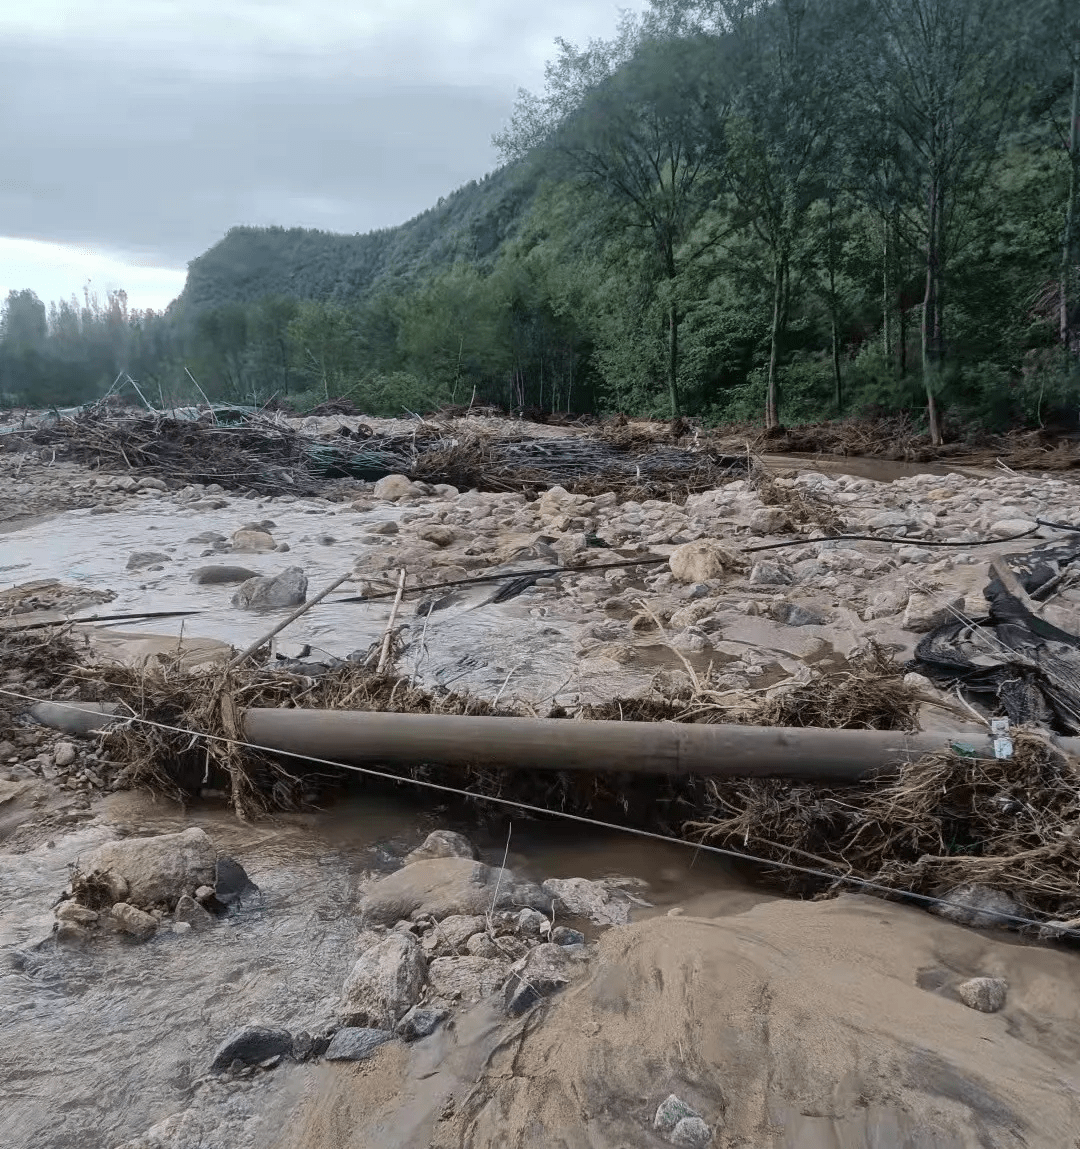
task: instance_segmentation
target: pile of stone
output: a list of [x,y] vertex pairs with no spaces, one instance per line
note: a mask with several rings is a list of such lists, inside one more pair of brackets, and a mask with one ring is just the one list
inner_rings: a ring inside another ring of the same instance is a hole
[[205,831],[194,827],[179,833],[112,841],[99,846],[75,868],[70,886],[55,909],[57,941],[82,942],[100,936],[120,934],[144,943],[165,927],[173,934],[183,935],[212,926],[217,915],[257,890],[239,864],[229,857],[220,856]]

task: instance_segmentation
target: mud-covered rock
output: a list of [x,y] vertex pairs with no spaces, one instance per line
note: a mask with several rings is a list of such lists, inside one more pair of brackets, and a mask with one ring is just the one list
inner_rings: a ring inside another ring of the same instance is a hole
[[481,915],[452,915],[436,923],[424,937],[421,944],[426,953],[441,956],[452,953],[463,954],[468,938],[485,928],[485,918]]
[[276,543],[270,532],[262,529],[240,529],[231,536],[232,551],[236,553],[266,553],[274,550]]
[[559,991],[572,980],[574,969],[573,961],[561,946],[551,943],[543,943],[535,948],[513,968],[504,988],[504,1007],[508,1015],[515,1016],[522,1014],[538,1001]]
[[394,501],[403,498],[411,497],[416,493],[413,482],[404,475],[393,474],[385,476],[374,484],[373,495],[377,499]]
[[455,857],[477,859],[477,851],[471,842],[462,834],[447,830],[436,830],[429,834],[423,843],[408,854],[404,860],[406,865],[426,860]]
[[994,1013],[1002,1009],[1006,1002],[1008,985],[1004,979],[992,977],[978,977],[967,980],[958,986],[958,993],[962,1001],[971,1008],[986,1013]]
[[119,930],[141,941],[149,938],[156,932],[158,923],[154,916],[129,903],[120,902],[113,905],[111,912],[111,918]]
[[1004,892],[970,882],[956,887],[942,896],[942,904],[933,906],[933,912],[960,924],[983,929],[995,926],[1015,926],[1014,917],[1027,917],[1022,906]]
[[430,963],[428,973],[431,990],[436,997],[448,1000],[459,1000],[466,1004],[475,1003],[497,992],[506,981],[509,974],[509,965],[501,960],[474,956],[436,958]]
[[750,586],[789,586],[792,580],[788,571],[774,563],[762,562],[754,565],[751,570],[748,582]]
[[620,891],[611,889],[602,883],[581,878],[549,879],[542,884],[543,893],[554,899],[566,914],[585,918],[599,925],[626,925],[630,919],[630,900]]
[[138,571],[165,564],[172,561],[171,557],[163,552],[153,551],[137,551],[131,553],[126,564],[126,569],[130,571]]
[[241,583],[260,577],[257,572],[238,566],[219,566],[210,565],[200,567],[193,571],[190,580],[194,585],[225,585]]
[[202,829],[194,827],[179,833],[127,839],[105,843],[90,854],[79,868],[85,874],[97,873],[114,875],[127,884],[125,901],[142,908],[160,906],[171,910],[184,894],[194,895],[199,886],[214,884],[217,864],[216,852],[210,840]]
[[427,981],[427,961],[415,937],[410,933],[394,932],[366,950],[356,962],[345,983],[342,994],[341,1013],[352,1025],[364,1025],[390,1030],[416,1004]]
[[668,563],[671,575],[679,582],[685,584],[697,584],[724,577],[725,573],[735,568],[737,561],[733,555],[716,540],[702,539],[677,546],[670,556]]

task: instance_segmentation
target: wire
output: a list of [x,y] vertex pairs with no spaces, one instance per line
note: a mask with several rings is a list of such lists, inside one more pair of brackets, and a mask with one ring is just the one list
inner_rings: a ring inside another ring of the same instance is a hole
[[[80,709],[75,703],[63,702],[64,707],[108,721],[133,722],[187,736],[198,737],[267,754],[281,756],[328,766],[395,783],[415,786],[550,817],[706,852],[731,859],[836,882],[841,882],[893,896],[901,895],[923,904],[940,906],[955,910],[955,904],[933,896],[887,886],[868,879],[760,857],[749,853],[685,839],[510,799],[478,793],[445,784],[398,775],[387,771],[330,760],[176,726],[137,716],[112,717],[96,711]],[[1041,930],[1052,923],[994,910],[985,912],[994,917]],[[0,687],[0,694],[39,704],[48,701]],[[1056,935],[1080,938],[1080,929],[1055,927]]]

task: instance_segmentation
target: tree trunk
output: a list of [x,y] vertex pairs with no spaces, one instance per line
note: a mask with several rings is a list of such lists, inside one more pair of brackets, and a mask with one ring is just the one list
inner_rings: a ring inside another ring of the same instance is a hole
[[836,253],[834,229],[834,200],[830,194],[828,209],[828,261],[829,283],[829,304],[831,325],[832,355],[836,409],[839,417],[843,415],[843,384],[840,365],[838,303],[836,287]]
[[1073,302],[1073,289],[1077,276],[1077,265],[1080,261],[1080,224],[1077,201],[1080,196],[1080,40],[1075,40],[1072,47],[1073,67],[1069,143],[1070,177],[1060,273],[1060,337],[1067,367],[1071,362],[1072,343],[1071,314]]
[[942,438],[936,400],[936,391],[941,361],[940,258],[941,189],[936,175],[931,177],[928,196],[926,263],[926,284],[922,310],[922,366],[930,434],[933,445],[941,446]]
[[670,397],[672,419],[677,418],[681,414],[678,384],[678,323],[679,319],[677,305],[674,299],[670,302],[668,319],[669,327],[668,354],[667,372]]
[[784,317],[784,295],[786,272],[786,258],[778,257],[774,264],[774,305],[771,331],[765,421],[766,429],[774,429],[780,425],[778,410],[779,401],[777,372]]
[[891,328],[892,294],[891,290],[889,233],[891,222],[888,216],[883,216],[882,292],[882,309],[883,353],[886,367],[890,366],[892,361],[891,356],[892,347]]
[[835,310],[832,317],[832,356],[836,405],[838,417],[843,415],[843,385],[840,354],[838,321]]

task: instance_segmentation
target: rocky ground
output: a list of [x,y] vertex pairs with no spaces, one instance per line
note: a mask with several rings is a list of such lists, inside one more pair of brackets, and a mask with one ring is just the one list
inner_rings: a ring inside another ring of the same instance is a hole
[[[654,875],[596,865],[554,878],[526,856],[510,857],[410,812],[327,843],[324,815],[244,827],[219,812],[139,804],[94,737],[56,731],[17,714],[23,703],[8,696],[0,745],[0,942],[7,959],[0,1027],[7,1144],[115,1149],[213,1149],[390,1146],[744,1146],[937,1145],[940,1149],[1072,1145],[1080,1124],[1080,1006],[1073,953],[1027,945],[866,898],[799,904],[723,882],[699,897],[657,897]],[[342,597],[393,589],[403,568],[416,594],[402,615],[400,665],[423,683],[520,701],[539,712],[649,693],[657,679],[703,678],[732,705],[811,682],[871,639],[905,660],[921,636],[953,611],[979,612],[992,558],[1069,536],[1036,520],[1080,525],[1080,480],[1011,472],[911,474],[888,481],[791,465],[673,503],[547,491],[538,498],[421,486],[399,476],[329,488],[325,498],[264,497],[79,469],[36,456],[0,455],[0,476],[13,496],[0,511],[0,615],[22,622],[74,613],[197,610],[198,615],[85,632],[104,660],[147,661],[182,650],[203,662],[254,640],[287,611],[345,572]],[[384,601],[314,608],[275,643],[283,664],[313,669],[380,640],[390,608]],[[956,730],[979,721],[923,679],[922,725]],[[34,697],[34,676],[0,667],[0,688]],[[454,584],[477,575],[551,570],[521,583]],[[824,539],[835,533],[887,536],[890,541]],[[648,560],[591,573],[586,566]],[[1067,586],[1058,607],[1075,609]]]

